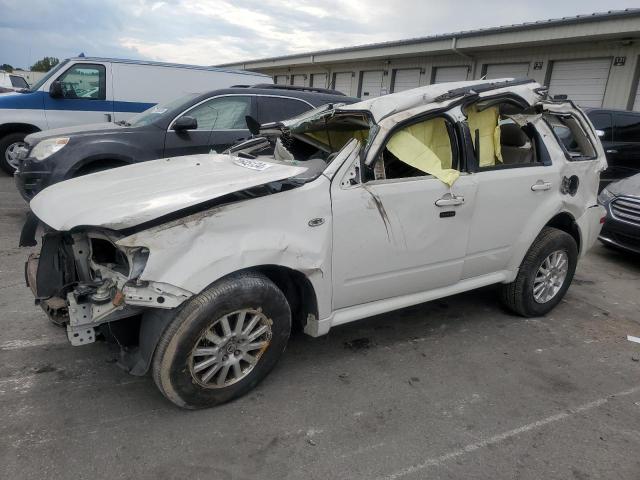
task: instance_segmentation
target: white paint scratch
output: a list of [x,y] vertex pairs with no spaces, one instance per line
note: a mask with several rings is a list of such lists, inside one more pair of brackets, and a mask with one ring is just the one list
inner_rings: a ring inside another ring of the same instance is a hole
[[630,395],[635,393],[640,392],[640,386],[605,397],[599,399],[548,417],[490,437],[468,445],[437,457],[428,458],[417,464],[402,469],[383,478],[386,480],[393,480],[433,467],[437,467],[453,459],[489,446],[500,443],[505,440],[559,421],[564,420],[573,416],[596,408],[608,402],[610,398]]

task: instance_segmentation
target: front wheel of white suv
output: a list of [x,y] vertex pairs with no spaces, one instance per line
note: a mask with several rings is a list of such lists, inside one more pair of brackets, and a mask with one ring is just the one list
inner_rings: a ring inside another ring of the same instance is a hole
[[285,296],[271,280],[258,272],[245,272],[225,277],[186,303],[167,327],[159,341],[152,362],[152,375],[157,386],[168,399],[180,407],[191,409],[205,408],[226,402],[247,393],[261,381],[277,363],[286,346],[291,331],[291,312]]
[[550,227],[545,227],[535,240],[522,261],[517,277],[513,282],[502,286],[501,296],[504,304],[515,313],[527,317],[541,316],[549,312],[561,301],[570,285],[575,272],[578,256],[578,250],[576,242],[572,236],[561,230]]

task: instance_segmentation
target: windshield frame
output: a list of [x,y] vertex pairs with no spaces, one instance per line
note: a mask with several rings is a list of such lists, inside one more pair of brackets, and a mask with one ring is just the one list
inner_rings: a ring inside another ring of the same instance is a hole
[[35,92],[39,90],[48,80],[61,70],[64,66],[70,62],[68,58],[59,63],[47,72],[45,76],[28,89],[29,92]]

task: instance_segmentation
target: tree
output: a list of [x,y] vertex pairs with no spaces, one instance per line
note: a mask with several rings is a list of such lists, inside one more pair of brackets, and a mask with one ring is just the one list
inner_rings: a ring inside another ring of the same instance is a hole
[[59,63],[59,59],[54,57],[45,57],[41,60],[39,60],[31,66],[31,71],[47,72]]
[[7,63],[0,65],[0,70],[3,70],[9,73],[13,72],[14,68],[9,64],[5,64]]

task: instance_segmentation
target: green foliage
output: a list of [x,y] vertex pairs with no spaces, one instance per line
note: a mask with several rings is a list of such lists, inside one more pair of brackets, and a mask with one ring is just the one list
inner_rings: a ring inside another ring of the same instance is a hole
[[43,59],[39,60],[31,66],[31,71],[47,72],[54,67],[59,63],[59,59],[54,57],[44,57]]
[[0,65],[0,70],[2,70],[9,73],[12,73],[14,69],[14,67],[9,64],[5,64],[7,63]]

